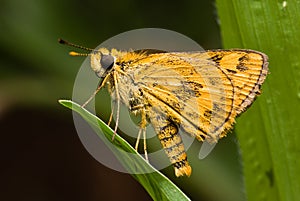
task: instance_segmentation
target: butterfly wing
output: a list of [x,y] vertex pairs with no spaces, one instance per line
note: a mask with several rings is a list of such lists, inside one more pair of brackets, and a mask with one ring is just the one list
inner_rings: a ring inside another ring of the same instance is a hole
[[164,149],[175,169],[176,176],[186,175],[190,175],[192,170],[188,162],[181,136],[178,134],[179,128],[194,136],[201,141],[206,140],[204,148],[200,152],[200,158],[205,157],[210,151],[218,140],[220,138],[226,135],[227,131],[232,127],[235,117],[243,111],[251,104],[258,93],[267,73],[267,59],[265,55],[254,51],[242,50],[218,50],[220,51],[169,53],[158,53],[148,54],[145,52],[124,54],[125,56],[116,61],[119,70],[115,69],[117,79],[120,84],[114,83],[117,87],[121,98],[123,102],[128,104],[132,112],[143,111],[139,113],[146,114],[153,126]]
[[[267,73],[267,64],[266,59],[263,54],[257,52],[245,50],[232,50],[224,51],[195,52],[185,53],[168,53],[148,55],[145,59],[131,64],[134,69],[134,80],[143,91],[144,96],[151,107],[160,107],[158,111],[169,117],[188,133],[195,136],[200,140],[209,137],[212,142],[216,141],[226,134],[227,130],[231,128],[235,117],[243,111],[252,103]],[[133,67],[138,64],[138,68]]]
[[268,57],[263,53],[251,50],[226,50],[221,51],[215,50],[217,51],[208,51],[207,53],[212,60],[226,73],[228,77],[232,82],[235,89],[235,96],[234,100],[235,104],[235,109],[238,115],[239,114],[249,107],[252,103],[257,95],[260,94],[260,89],[268,73]]

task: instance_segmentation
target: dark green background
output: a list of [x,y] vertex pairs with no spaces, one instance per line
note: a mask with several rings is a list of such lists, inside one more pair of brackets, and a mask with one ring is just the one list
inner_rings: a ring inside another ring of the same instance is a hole
[[[73,83],[77,72],[84,58],[76,58],[68,56],[69,47],[59,45],[56,40],[60,37],[88,47],[96,47],[105,40],[120,33],[134,29],[154,27],[168,29],[184,34],[197,42],[206,49],[222,48],[215,5],[214,1],[139,1],[135,0],[117,1],[72,1],[2,0],[0,10],[0,48],[1,52],[0,69],[0,116],[1,142],[0,146],[1,158],[0,176],[1,180],[0,195],[0,200],[84,200],[89,201],[104,200],[152,200],[146,192],[131,176],[123,173],[116,172],[100,164],[89,155],[80,142],[73,125],[71,112],[57,103],[58,98],[71,98]],[[188,153],[193,167],[193,175],[189,178],[175,178],[171,167],[163,171],[193,200],[245,200],[242,173],[237,145],[234,134],[230,134],[227,138],[221,141],[212,153],[205,159],[200,161],[197,157],[201,143],[194,143]]]

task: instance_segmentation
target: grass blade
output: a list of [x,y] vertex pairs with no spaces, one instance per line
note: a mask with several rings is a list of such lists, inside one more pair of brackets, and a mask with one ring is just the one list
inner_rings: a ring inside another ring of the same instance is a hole
[[[109,127],[100,119],[76,103],[69,100],[59,100],[59,103],[66,107],[71,109],[76,112],[86,121],[87,121],[97,134],[114,153],[118,159],[125,168],[131,172],[138,171],[143,172],[152,172],[145,174],[131,174],[147,191],[154,200],[190,200],[179,188],[166,177],[144,160],[127,141],[122,138],[117,134],[112,142],[112,138],[114,131]],[[136,157],[129,157],[121,151],[118,150],[120,149],[128,153],[134,153]]]
[[299,199],[300,180],[295,178],[300,178],[300,163],[299,159],[300,151],[298,143],[300,142],[300,127],[299,120],[300,106],[299,102],[300,98],[300,61],[299,57],[300,53],[300,2],[297,0],[283,1],[261,0],[254,1],[242,0],[217,0],[217,6],[221,24],[221,29],[224,48],[243,48],[259,50],[265,53],[269,56],[270,65],[269,66],[270,72],[263,87],[263,93],[249,110],[248,112],[238,119],[239,123],[236,126],[243,159],[247,195],[249,200],[270,200],[291,201]]

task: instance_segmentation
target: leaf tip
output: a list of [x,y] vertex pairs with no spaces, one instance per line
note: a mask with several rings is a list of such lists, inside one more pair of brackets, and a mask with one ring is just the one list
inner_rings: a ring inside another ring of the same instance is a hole
[[58,101],[61,105],[66,106],[70,103],[72,103],[72,101],[71,100],[59,99]]

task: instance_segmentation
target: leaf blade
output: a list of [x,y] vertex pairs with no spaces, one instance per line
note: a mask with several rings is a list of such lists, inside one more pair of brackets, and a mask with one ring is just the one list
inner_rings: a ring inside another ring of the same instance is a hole
[[[244,172],[247,192],[249,200],[297,200],[297,189],[300,189],[300,182],[296,178],[300,177],[300,163],[296,156],[300,154],[297,144],[300,140],[300,136],[295,134],[300,132],[300,127],[297,121],[300,110],[299,97],[300,86],[298,81],[300,80],[300,62],[298,56],[300,53],[299,45],[294,45],[300,43],[300,34],[299,30],[295,28],[300,26],[299,18],[300,2],[295,0],[278,2],[269,0],[265,1],[228,0],[226,1],[217,0],[217,5],[220,19],[224,48],[244,48],[255,49],[266,53],[269,57],[271,74],[269,74],[263,87],[263,93],[253,105],[246,114],[239,118],[236,127],[241,148],[243,154]],[[260,186],[259,190],[256,186]]]
[[[129,143],[117,134],[115,136],[113,141],[112,136],[114,135],[114,131],[109,127],[100,119],[76,103],[69,100],[59,100],[59,103],[68,108],[78,113],[83,119],[87,121],[96,132],[97,134],[114,153],[123,166],[131,172],[137,171],[136,167],[142,172],[152,172],[145,174],[131,174],[147,191],[154,200],[190,200],[179,188],[166,177],[148,163],[147,163],[143,157],[141,157]],[[129,158],[113,146],[116,146],[121,149],[127,153],[133,153],[137,157]],[[100,134],[103,133],[104,135]]]

